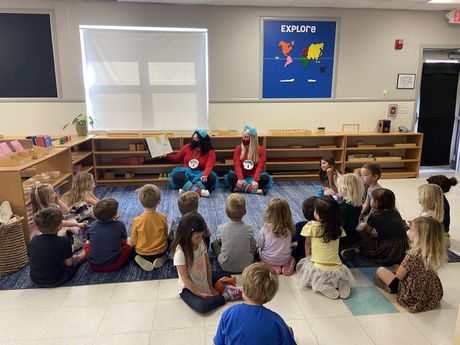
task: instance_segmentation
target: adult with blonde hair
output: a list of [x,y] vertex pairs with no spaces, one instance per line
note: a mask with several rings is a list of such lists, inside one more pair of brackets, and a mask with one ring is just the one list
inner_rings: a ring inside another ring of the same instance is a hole
[[234,170],[230,170],[225,177],[225,185],[230,188],[233,192],[239,192],[257,194],[265,194],[265,189],[272,187],[272,179],[270,175],[264,171],[266,159],[266,152],[264,147],[259,144],[256,128],[245,125],[242,132],[242,143],[236,146],[233,157],[234,166]]
[[381,266],[377,269],[375,279],[376,285],[390,293],[397,294],[397,302],[411,313],[427,311],[437,307],[443,296],[443,290],[441,282],[436,272],[447,260],[445,238],[442,226],[440,222],[431,217],[422,217],[414,219],[415,230],[416,229],[412,247],[407,253],[401,264],[394,273]]

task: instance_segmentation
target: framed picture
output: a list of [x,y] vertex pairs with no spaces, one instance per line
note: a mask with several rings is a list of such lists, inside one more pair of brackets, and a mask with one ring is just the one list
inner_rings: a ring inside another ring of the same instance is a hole
[[397,80],[397,84],[396,88],[399,89],[414,89],[415,87],[415,82],[416,74],[398,74]]
[[343,124],[342,127],[342,132],[349,133],[358,133],[359,131],[359,124]]

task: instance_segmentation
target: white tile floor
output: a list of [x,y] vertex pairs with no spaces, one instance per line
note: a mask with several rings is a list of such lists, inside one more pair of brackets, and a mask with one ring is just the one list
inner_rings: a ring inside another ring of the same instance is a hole
[[[153,281],[61,288],[46,290],[30,290],[0,291],[0,344],[47,345],[81,345],[100,344],[145,345],[151,344],[176,345],[211,344],[220,316],[228,305],[206,316],[202,316],[192,311],[176,296],[176,280]],[[452,344],[458,306],[460,302],[460,263],[447,265],[440,272],[445,294],[440,309],[418,314],[400,313],[358,316],[354,317],[341,300],[332,301],[309,291],[300,291],[297,287],[295,277],[280,277],[280,289],[276,297],[267,306],[279,313],[294,330],[298,344],[418,344]],[[382,180],[380,184],[395,191],[399,210],[407,220],[418,215],[417,188],[427,177],[418,179]],[[451,207],[451,229],[452,249],[460,254],[460,187],[456,186],[447,194]],[[357,272],[355,277],[360,281],[366,278]],[[455,175],[460,181],[460,174]]]

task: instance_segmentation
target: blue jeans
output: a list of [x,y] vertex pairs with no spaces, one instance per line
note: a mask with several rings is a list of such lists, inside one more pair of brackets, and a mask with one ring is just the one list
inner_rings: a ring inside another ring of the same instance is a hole
[[[215,309],[220,306],[225,304],[225,298],[221,295],[213,296],[208,298],[204,298],[194,295],[188,288],[184,288],[180,294],[180,296],[185,303],[191,308],[197,312],[203,314]],[[213,285],[221,278],[227,275],[222,273],[218,274],[213,273],[212,280]]]

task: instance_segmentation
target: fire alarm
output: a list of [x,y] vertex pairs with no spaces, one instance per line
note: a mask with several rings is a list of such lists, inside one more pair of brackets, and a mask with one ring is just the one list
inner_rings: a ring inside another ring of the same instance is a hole
[[397,114],[398,109],[398,105],[396,104],[390,104],[388,107],[388,116],[395,117]]
[[403,40],[401,39],[397,39],[396,38],[395,43],[394,49],[397,50],[401,50],[403,47]]

